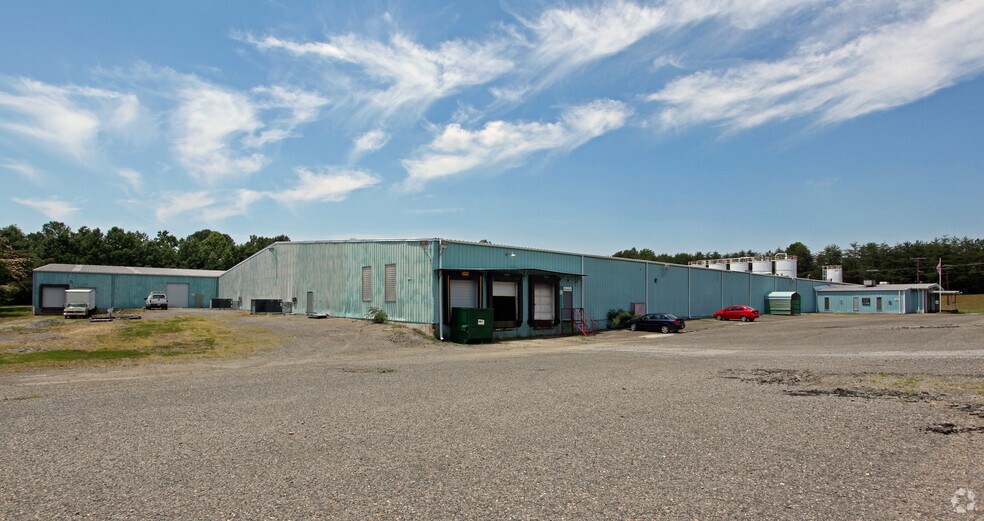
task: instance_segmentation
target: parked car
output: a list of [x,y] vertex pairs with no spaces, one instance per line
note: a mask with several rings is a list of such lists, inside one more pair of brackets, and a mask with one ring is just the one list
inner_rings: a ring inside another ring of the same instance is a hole
[[714,313],[713,318],[720,320],[740,320],[744,322],[750,322],[760,317],[760,314],[758,310],[749,306],[741,305],[733,305],[725,308]]
[[145,300],[145,309],[159,308],[164,310],[168,310],[168,302],[166,294],[163,292],[151,292]]
[[685,327],[685,321],[671,314],[665,313],[652,313],[631,319],[626,322],[626,327],[632,331],[641,330],[651,330],[663,333],[677,332]]

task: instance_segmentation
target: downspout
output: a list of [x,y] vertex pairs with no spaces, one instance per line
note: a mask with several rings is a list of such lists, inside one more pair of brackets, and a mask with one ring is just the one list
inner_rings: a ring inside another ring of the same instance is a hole
[[649,266],[649,262],[647,260],[646,265],[645,282],[645,301],[646,313],[648,313],[649,305],[649,291],[648,287],[650,278]]
[[443,249],[441,246],[440,239],[437,239],[438,253],[438,267],[439,287],[438,296],[439,320],[438,324],[439,332],[439,339],[444,342],[443,331],[443,273],[442,269],[443,265],[442,263],[443,259]]
[[903,293],[900,289],[899,291],[899,299],[900,303],[899,310],[899,314],[903,314],[905,307],[905,305]]
[[692,268],[688,265],[688,318],[692,318],[692,304],[691,283],[691,274]]
[[582,275],[580,278],[581,283],[580,300],[580,307],[583,312],[584,306],[584,299],[586,287],[585,281],[583,277],[584,273],[584,255],[581,255],[581,265],[580,274]]

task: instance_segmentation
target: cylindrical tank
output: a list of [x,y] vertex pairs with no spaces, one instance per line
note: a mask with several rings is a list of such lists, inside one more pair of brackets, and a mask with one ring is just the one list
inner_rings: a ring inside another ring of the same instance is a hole
[[732,271],[746,272],[750,271],[752,259],[750,258],[740,258],[738,259],[732,259],[729,265],[729,270]]
[[843,269],[841,265],[828,265],[823,267],[823,277],[826,282],[843,283]]
[[778,255],[775,260],[775,276],[796,277],[797,273],[797,261],[795,256],[784,256],[787,258],[780,258]]
[[709,261],[707,267],[714,270],[726,270],[727,266],[726,262],[722,262],[721,260],[715,260],[713,261]]
[[760,274],[772,274],[772,259],[761,258],[763,259],[757,259],[752,262],[752,269],[753,273]]

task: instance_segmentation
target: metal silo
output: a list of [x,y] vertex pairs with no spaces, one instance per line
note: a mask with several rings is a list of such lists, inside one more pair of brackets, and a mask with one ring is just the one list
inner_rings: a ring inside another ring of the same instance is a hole
[[772,261],[771,257],[763,257],[757,258],[752,262],[752,272],[756,274],[772,274]]
[[749,257],[744,257],[736,259],[730,259],[729,268],[730,271],[746,272],[750,271],[753,258]]
[[775,266],[775,273],[777,276],[796,277],[797,273],[797,260],[796,256],[781,253],[774,256]]
[[841,265],[828,265],[823,267],[823,279],[828,282],[841,283],[843,282],[843,269]]

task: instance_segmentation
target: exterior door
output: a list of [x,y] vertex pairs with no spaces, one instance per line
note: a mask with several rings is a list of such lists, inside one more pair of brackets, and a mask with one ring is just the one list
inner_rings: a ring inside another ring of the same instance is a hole
[[457,280],[451,279],[449,286],[449,295],[450,309],[457,308],[478,308],[478,282],[474,280]]
[[562,321],[568,321],[572,320],[573,296],[573,291],[564,289],[562,293]]
[[65,290],[68,288],[62,286],[50,287],[45,286],[42,290],[41,301],[41,308],[64,308],[66,300]]
[[166,292],[168,300],[168,307],[179,308],[185,308],[189,307],[189,284],[185,283],[166,283]]
[[306,294],[306,314],[314,314],[314,292],[309,290]]
[[882,306],[883,301],[882,297],[876,297],[876,311],[878,312],[882,312]]
[[829,311],[830,309],[830,298],[828,297],[824,297],[824,311]]
[[853,312],[857,313],[858,311],[859,313],[860,303],[860,298],[858,297],[853,297]]

